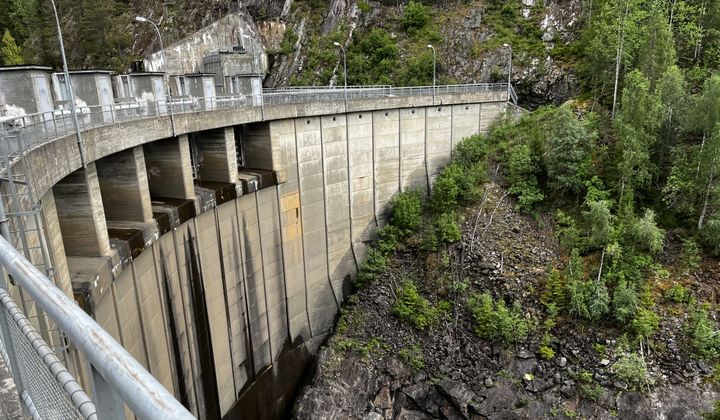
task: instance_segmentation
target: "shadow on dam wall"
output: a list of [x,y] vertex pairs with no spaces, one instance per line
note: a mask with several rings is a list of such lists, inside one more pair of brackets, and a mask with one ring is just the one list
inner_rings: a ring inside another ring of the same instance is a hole
[[236,404],[222,419],[228,420],[233,419],[290,419],[294,401],[311,371],[313,366],[312,362],[317,349],[326,339],[327,335],[321,337],[317,337],[293,347],[290,342],[286,341],[279,358],[272,364],[258,374],[254,382],[250,384],[242,391]]

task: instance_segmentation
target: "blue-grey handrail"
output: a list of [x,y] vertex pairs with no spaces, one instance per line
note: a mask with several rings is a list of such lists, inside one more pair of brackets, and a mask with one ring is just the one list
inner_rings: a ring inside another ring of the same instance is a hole
[[107,332],[89,316],[69,297],[58,288],[4,238],[0,236],[0,264],[23,290],[30,295],[42,309],[65,333],[79,350],[83,353],[93,366],[129,407],[138,418],[152,420],[177,420],[194,419],[195,417],[184,407]]

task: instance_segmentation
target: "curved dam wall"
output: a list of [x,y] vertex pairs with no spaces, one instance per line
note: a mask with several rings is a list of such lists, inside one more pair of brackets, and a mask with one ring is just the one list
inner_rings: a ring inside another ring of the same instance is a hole
[[[29,158],[46,164],[46,169],[34,174],[42,199],[45,234],[58,285],[69,293],[141,363],[199,418],[275,418],[286,412],[309,361],[331,329],[341,303],[350,291],[351,280],[376,229],[385,222],[388,204],[396,193],[412,187],[426,191],[449,160],[454,146],[465,137],[482,132],[506,109],[505,98],[466,97],[447,105],[378,103],[365,110],[336,112],[320,107],[294,110],[290,115],[266,109],[258,119],[254,110],[206,121],[195,115],[179,121],[176,138],[157,120],[135,128],[114,127],[86,136],[91,163],[80,169],[70,138],[39,149]],[[82,355],[73,354],[71,366],[87,384],[88,374]]]

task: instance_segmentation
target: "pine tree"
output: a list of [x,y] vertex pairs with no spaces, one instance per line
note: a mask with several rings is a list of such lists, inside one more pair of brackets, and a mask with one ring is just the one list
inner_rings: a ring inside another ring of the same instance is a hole
[[620,201],[624,203],[623,197],[627,189],[643,188],[652,178],[655,168],[650,158],[650,150],[656,140],[656,136],[660,125],[660,104],[656,95],[651,92],[649,80],[639,71],[635,70],[628,74],[622,97],[622,106],[615,122],[616,129],[618,136],[618,147],[619,156],[618,167],[620,178]]
[[13,38],[8,29],[6,29],[3,35],[2,40],[2,45],[0,48],[0,54],[2,61],[4,65],[15,65],[22,64],[23,61],[20,48],[17,45],[14,38]]
[[554,126],[548,138],[549,151],[545,154],[547,171],[550,186],[561,191],[577,195],[581,193],[591,165],[591,158],[590,151],[596,134],[588,129],[573,113],[569,107],[563,106],[558,109],[554,116]]

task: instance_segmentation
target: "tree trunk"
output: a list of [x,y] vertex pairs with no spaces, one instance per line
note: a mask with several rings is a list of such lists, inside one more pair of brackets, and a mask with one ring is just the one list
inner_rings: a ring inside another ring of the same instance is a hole
[[611,118],[614,119],[616,110],[617,98],[617,93],[619,81],[620,66],[621,64],[623,48],[625,31],[625,20],[626,20],[629,8],[629,0],[626,0],[625,12],[622,20],[620,29],[621,33],[619,44],[617,49],[616,60],[615,76],[613,96],[613,102]]
[[698,230],[702,228],[704,223],[704,220],[707,214],[707,211],[710,193],[712,189],[713,185],[713,177],[711,176],[707,186],[705,195],[704,202],[697,226]]

